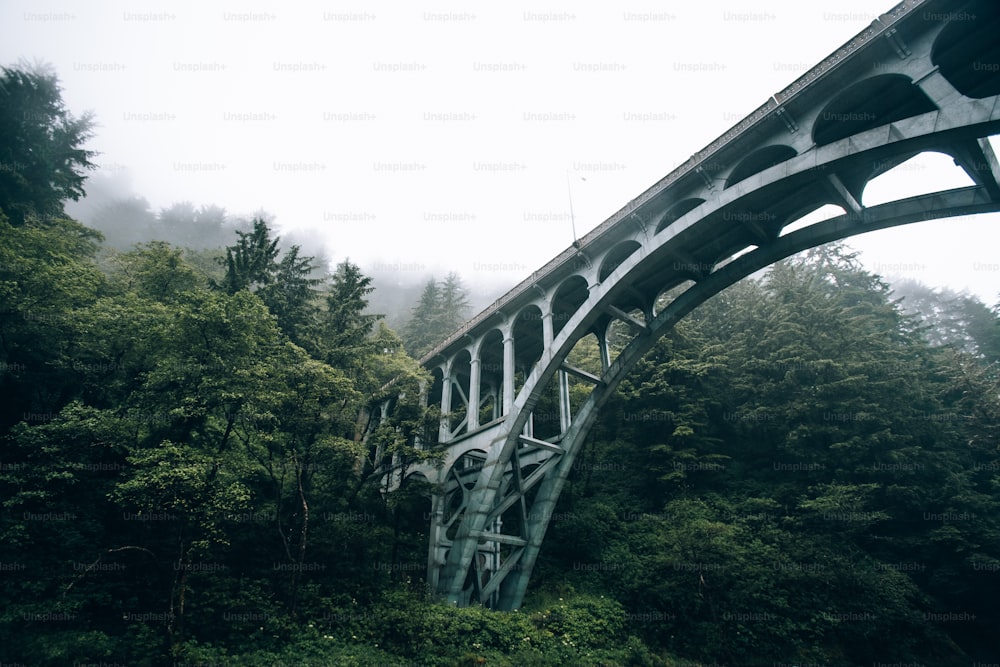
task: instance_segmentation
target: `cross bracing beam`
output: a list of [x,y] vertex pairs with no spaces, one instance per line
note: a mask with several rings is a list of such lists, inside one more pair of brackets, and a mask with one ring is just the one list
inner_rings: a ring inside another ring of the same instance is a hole
[[[563,371],[578,378],[594,384],[598,384],[601,382],[601,378],[588,372],[573,366],[565,362],[559,367]],[[641,326],[642,330],[646,330],[645,324]]]
[[562,453],[562,448],[557,444],[546,441],[540,440],[521,434],[518,437],[520,443],[533,447],[557,453]]
[[640,333],[644,333],[648,332],[648,328],[646,324],[637,319],[630,314],[625,312],[613,305],[606,306],[607,311],[619,320],[625,323]]

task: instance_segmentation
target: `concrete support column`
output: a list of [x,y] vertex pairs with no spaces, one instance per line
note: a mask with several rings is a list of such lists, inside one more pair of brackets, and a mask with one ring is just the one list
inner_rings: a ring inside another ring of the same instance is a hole
[[560,419],[560,433],[565,434],[570,428],[572,419],[570,398],[569,391],[569,376],[567,372],[560,370],[557,375],[558,376]]
[[947,80],[940,72],[936,66],[927,73],[920,77],[914,80],[914,84],[918,86],[939,108],[946,106],[954,96],[961,95]]
[[444,526],[444,508],[446,497],[442,494],[434,494],[431,498],[431,513],[427,573],[427,582],[432,590],[437,590],[441,569],[445,565]]
[[499,386],[495,384],[492,384],[489,389],[490,393],[493,399],[491,421],[498,419],[502,416],[501,409],[501,400]]
[[[500,546],[500,542],[491,542],[490,551],[488,561],[488,567],[491,577],[497,573],[501,567]],[[491,608],[496,608],[499,597],[499,590],[494,590],[491,594],[487,602]],[[502,519],[498,516],[494,521],[491,529],[493,533],[500,534],[502,526]]]
[[502,403],[502,415],[506,416],[511,413],[513,407],[515,379],[515,357],[514,340],[511,333],[506,336],[503,341],[503,370]]
[[607,339],[607,332],[606,331],[597,334],[600,358],[601,359],[602,375],[607,372],[607,371],[610,366],[610,352]]
[[554,337],[553,326],[553,315],[551,310],[544,314],[542,318],[543,332],[543,345],[544,349],[550,349]]
[[447,442],[450,438],[451,433],[450,422],[450,415],[452,396],[453,379],[452,376],[453,365],[452,360],[448,360],[443,370],[442,385],[441,413],[439,431],[439,443]]
[[479,427],[480,382],[481,372],[481,366],[479,357],[471,358],[470,367],[470,382],[468,398],[467,415],[467,424],[469,432]]

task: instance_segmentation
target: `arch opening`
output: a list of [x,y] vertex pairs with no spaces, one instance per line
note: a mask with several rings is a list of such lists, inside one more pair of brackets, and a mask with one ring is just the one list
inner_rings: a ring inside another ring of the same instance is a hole
[[447,421],[451,437],[455,437],[468,431],[468,419],[471,376],[471,356],[468,350],[462,350],[453,359],[451,376],[452,386]]
[[779,238],[791,233],[831,218],[846,214],[846,210],[842,207],[834,204],[824,204],[801,216],[794,219],[782,227]]
[[[512,334],[514,345],[514,397],[518,394],[535,363],[540,359],[544,348],[543,317],[542,310],[538,306],[532,305],[522,310],[518,315],[513,325]],[[508,397],[503,397],[503,402],[508,403]],[[514,400],[512,395],[509,400]]]
[[598,274],[598,282],[604,282],[620,265],[624,261],[641,247],[639,242],[632,240],[620,243],[607,253],[600,267]]
[[683,293],[697,284],[694,280],[688,279],[676,284],[663,288],[655,298],[653,304],[653,313],[654,317],[658,316],[671,303]]
[[796,156],[797,152],[789,146],[783,145],[774,145],[761,148],[751,153],[741,161],[732,171],[726,181],[724,189],[728,188],[760,172]]
[[927,95],[906,76],[897,74],[884,74],[865,79],[846,88],[823,109],[813,127],[813,140],[819,147],[886,124],[933,111],[937,108]]
[[715,268],[716,270],[720,269],[731,262],[748,253],[758,248],[758,246],[751,244],[731,254],[727,257],[718,260],[715,264]]
[[[603,354],[598,336],[593,333],[589,333],[579,339],[567,356],[566,362],[570,365],[598,378],[602,377],[604,370],[602,358]],[[568,375],[569,411],[571,418],[575,418],[587,397],[591,394],[595,386],[593,382],[577,376]]]
[[965,170],[957,166],[951,156],[941,153],[928,151],[919,154],[881,173],[867,182],[862,192],[861,203],[865,206],[872,206],[920,195],[973,185],[974,183]]
[[689,198],[680,201],[672,206],[663,217],[658,224],[654,233],[658,233],[665,229],[671,224],[681,217],[706,201],[700,198]]
[[503,336],[499,330],[493,330],[484,337],[479,350],[480,370],[480,380],[478,414],[478,425],[483,426],[501,417],[501,396],[504,370],[503,361]]
[[562,282],[553,297],[551,305],[553,335],[557,335],[566,323],[587,299],[589,295],[589,290],[586,279],[578,275],[574,275]]
[[[640,331],[635,325],[618,318],[614,318],[609,322],[605,333],[609,355],[613,360],[635,337],[639,336]],[[638,308],[633,308],[624,312],[637,322],[643,325],[647,324],[645,312]]]
[[445,477],[444,487],[446,498],[442,520],[448,540],[454,540],[464,516],[468,502],[468,497],[475,485],[478,476],[487,458],[487,453],[482,450],[474,449],[463,453],[455,462]]
[[602,353],[597,335],[589,333],[578,339],[564,360],[564,368],[555,374],[546,385],[541,393],[531,416],[529,431],[533,437],[543,440],[554,441],[563,436],[570,426],[574,416],[596,383],[582,375],[586,374],[599,379],[603,372]]

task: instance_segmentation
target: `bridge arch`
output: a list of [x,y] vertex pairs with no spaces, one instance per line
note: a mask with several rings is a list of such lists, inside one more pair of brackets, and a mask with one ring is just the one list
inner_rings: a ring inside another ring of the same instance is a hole
[[[741,247],[727,249],[735,253],[750,249],[726,263],[713,264],[648,321],[639,323],[641,330],[608,367],[560,440],[558,453],[550,458],[552,469],[539,483],[531,514],[550,517],[574,457],[597,413],[624,375],[667,329],[705,300],[740,279],[780,259],[813,246],[873,230],[935,218],[1000,210],[1000,196],[992,196],[986,186],[975,186],[915,197],[864,209],[847,193],[841,193],[840,205],[847,212],[756,245],[748,241]],[[642,253],[629,254],[614,271],[615,281],[606,281],[594,287],[544,352],[515,401],[511,420],[503,424],[502,432],[507,434],[490,455],[509,462],[512,452],[522,446],[520,435],[545,386],[552,380],[573,344],[606,317],[607,308],[633,285],[661,275],[663,288],[681,283],[685,277],[682,266],[674,266],[679,247],[695,248],[694,257],[711,257],[697,249],[717,251],[718,228],[735,220],[723,220],[718,212],[731,203],[720,193],[699,219],[678,219],[668,234],[656,235]],[[516,565],[491,591],[500,594],[496,604],[502,608],[517,608],[527,587],[527,578],[545,529],[528,521],[524,535],[507,538],[520,544]],[[852,151],[852,136],[830,144],[829,170],[857,168],[859,162],[868,170],[873,157],[867,150]],[[755,198],[755,192],[769,193],[784,179],[766,169],[755,182],[755,189],[737,197]],[[798,210],[820,207],[838,199],[825,186],[804,190],[819,197],[811,202],[799,202]],[[805,181],[827,181],[830,175],[826,169],[818,169],[801,164],[792,167],[809,172]],[[915,152],[905,137],[893,143],[896,161]],[[1000,130],[1000,112],[980,129],[986,134]],[[484,475],[475,492],[489,496],[492,483]],[[996,159],[985,144],[979,144],[985,161],[996,166]],[[925,138],[916,133],[908,141],[921,145]],[[916,123],[910,129],[929,126],[925,123]],[[854,202],[854,206],[844,205],[845,199]],[[883,149],[870,149],[883,156]],[[994,183],[1000,170],[994,170]]]
[[[946,207],[935,212],[934,217],[945,217],[1000,210],[1000,204],[975,193],[976,187],[951,192],[944,196],[932,194],[870,208],[867,217],[859,219],[849,215],[838,216],[787,235],[767,248],[754,250],[734,260],[699,283],[691,283],[663,308],[659,310],[649,325],[649,334],[633,338],[609,368],[602,381],[587,398],[575,416],[571,428],[562,439],[563,452],[552,474],[543,480],[537,492],[538,499],[533,506],[533,511],[541,516],[550,516],[555,510],[555,503],[570,472],[576,455],[600,410],[629,371],[664,333],[683,317],[709,298],[743,278],[797,252],[829,242],[878,229],[928,220],[929,205],[936,204]],[[499,602],[500,608],[513,609],[519,606],[527,587],[527,578],[521,574],[537,555],[541,542],[540,538],[529,541],[521,560],[521,571],[512,573]],[[525,409],[532,404],[531,396],[522,394]]]
[[[437,544],[428,582],[443,596],[457,605],[477,600],[506,610],[519,607],[556,501],[596,414],[632,366],[676,321],[727,286],[795,252],[870,231],[937,218],[1000,211],[1000,166],[986,137],[1000,133],[1000,94],[982,97],[965,95],[931,64],[933,44],[954,44],[947,17],[933,18],[934,0],[905,0],[785,90],[778,92],[750,115],[547,264],[441,346],[434,354],[454,359],[471,339],[492,336],[490,345],[496,350],[495,314],[516,313],[503,337],[503,417],[449,447],[449,460],[475,448],[486,453],[472,490],[462,484],[463,517],[448,539]],[[955,156],[974,183],[871,206],[862,205],[863,189],[878,175],[927,150]],[[601,369],[574,367],[570,353],[590,333],[598,339]],[[559,427],[536,435],[530,424],[536,408],[559,402]],[[612,359],[606,339],[612,326],[630,330]],[[577,387],[589,386],[586,398],[572,405],[567,388],[571,376]]]

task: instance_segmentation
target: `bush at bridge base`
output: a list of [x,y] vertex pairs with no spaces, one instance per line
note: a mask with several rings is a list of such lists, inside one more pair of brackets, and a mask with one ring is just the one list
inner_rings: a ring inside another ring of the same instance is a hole
[[577,596],[530,610],[508,613],[496,612],[480,607],[458,608],[429,600],[413,590],[402,588],[387,593],[375,608],[366,631],[371,641],[395,654],[411,658],[419,664],[440,665],[466,664],[517,665],[600,664],[613,665],[631,665],[654,664],[642,644],[628,639],[623,632],[625,615],[622,606],[613,600],[597,596]]
[[457,608],[430,599],[406,586],[388,592],[370,609],[335,610],[324,615],[328,622],[311,622],[282,650],[260,650],[238,653],[236,649],[186,643],[178,662],[192,664],[271,666],[279,664],[359,666],[424,665],[431,667],[451,667],[463,665],[486,665],[492,667],[540,667],[568,665],[618,667],[667,667],[693,664],[664,654],[656,655],[640,640],[624,634],[625,612],[619,602],[600,596],[580,595],[550,600],[530,611],[508,613],[491,611],[481,607]]

